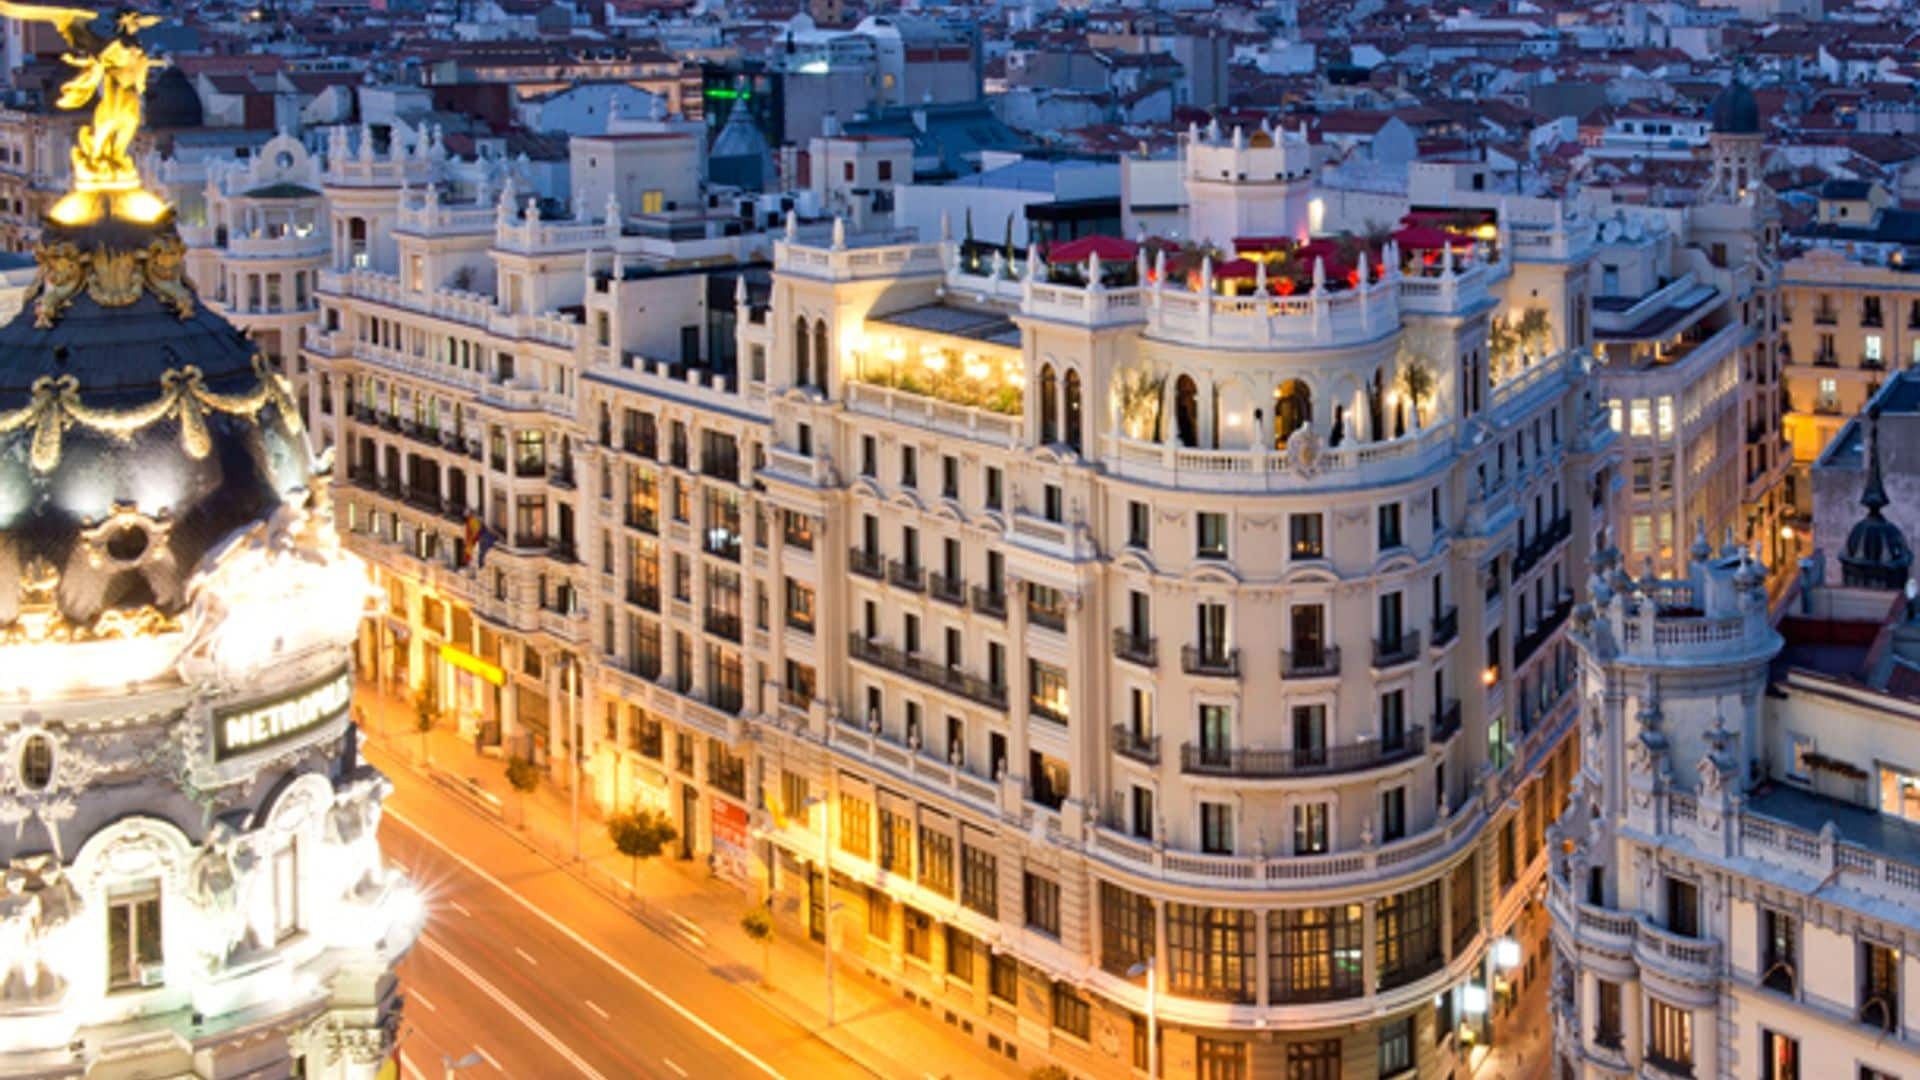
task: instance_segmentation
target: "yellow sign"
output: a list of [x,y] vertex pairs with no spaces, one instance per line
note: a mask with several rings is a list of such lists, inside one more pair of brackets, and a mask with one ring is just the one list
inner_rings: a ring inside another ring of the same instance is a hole
[[475,675],[495,686],[504,685],[504,670],[498,666],[478,658],[455,646],[443,643],[438,650],[441,658],[457,668]]

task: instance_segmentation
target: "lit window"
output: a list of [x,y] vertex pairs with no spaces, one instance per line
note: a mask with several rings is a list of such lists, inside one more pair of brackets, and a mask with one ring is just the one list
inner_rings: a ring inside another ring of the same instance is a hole
[[1636,399],[1630,405],[1630,435],[1637,436],[1646,436],[1652,434],[1651,410],[1649,402],[1643,399]]
[[1663,396],[1657,399],[1657,434],[1663,438],[1671,435],[1673,426],[1673,399],[1669,396]]

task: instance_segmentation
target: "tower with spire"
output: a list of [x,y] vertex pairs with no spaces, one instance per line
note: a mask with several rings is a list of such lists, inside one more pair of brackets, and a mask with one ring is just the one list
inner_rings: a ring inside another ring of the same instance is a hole
[[1883,511],[1890,501],[1883,482],[1879,443],[1880,408],[1876,405],[1869,410],[1867,417],[1867,476],[1860,501],[1867,513],[1850,529],[1840,561],[1844,585],[1895,591],[1903,589],[1909,579],[1913,558],[1911,549],[1901,528],[1884,516]]

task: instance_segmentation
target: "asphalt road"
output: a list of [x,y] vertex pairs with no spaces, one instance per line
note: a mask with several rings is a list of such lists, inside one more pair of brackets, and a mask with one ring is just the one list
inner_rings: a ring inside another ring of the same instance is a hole
[[[400,968],[407,1020],[400,1051],[407,1076],[441,1080],[443,1058],[478,1054],[481,1063],[458,1073],[463,1080],[502,1075],[520,1078],[788,1078],[814,1080],[870,1076],[868,1072],[767,1006],[740,983],[754,974],[716,966],[684,943],[664,937],[500,831],[454,796],[402,769],[389,771],[398,790],[388,803],[380,834],[386,853],[426,889],[432,915],[418,945]],[[386,766],[376,749],[369,757]]]

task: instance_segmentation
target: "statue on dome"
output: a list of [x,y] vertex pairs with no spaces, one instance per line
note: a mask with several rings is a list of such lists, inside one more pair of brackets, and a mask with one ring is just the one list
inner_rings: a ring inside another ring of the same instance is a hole
[[57,106],[72,111],[93,103],[92,122],[80,127],[71,154],[75,190],[57,202],[50,215],[59,224],[80,225],[99,218],[97,193],[107,193],[118,216],[147,224],[160,218],[166,209],[160,200],[142,189],[130,146],[140,127],[142,100],[150,71],[157,63],[137,40],[139,32],[160,22],[160,17],[126,9],[110,14],[90,9],[32,5],[0,0],[0,17],[53,24],[71,49],[62,59],[77,72],[62,85]]

